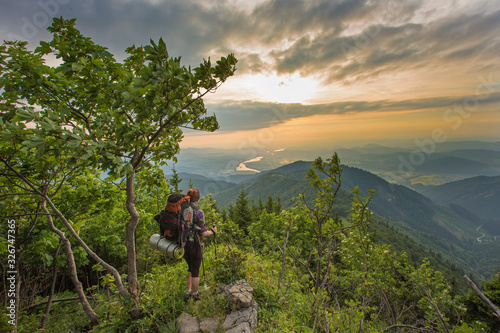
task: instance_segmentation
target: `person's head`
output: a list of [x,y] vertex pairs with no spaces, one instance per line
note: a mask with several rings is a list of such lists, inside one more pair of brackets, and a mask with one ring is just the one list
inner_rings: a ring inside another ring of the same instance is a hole
[[186,195],[190,197],[190,202],[198,202],[200,199],[200,194],[199,190],[195,189],[189,189],[186,194]]

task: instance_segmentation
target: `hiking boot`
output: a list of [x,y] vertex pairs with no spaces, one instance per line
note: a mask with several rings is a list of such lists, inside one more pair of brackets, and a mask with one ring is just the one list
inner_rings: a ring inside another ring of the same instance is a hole
[[198,301],[201,297],[199,293],[195,293],[197,294],[191,294],[191,296],[193,300],[194,301]]

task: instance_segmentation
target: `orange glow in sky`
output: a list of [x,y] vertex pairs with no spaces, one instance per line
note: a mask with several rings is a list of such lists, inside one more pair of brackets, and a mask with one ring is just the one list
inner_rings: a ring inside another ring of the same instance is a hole
[[[237,147],[249,141],[263,147],[286,148],[293,145],[317,145],[391,142],[396,146],[402,141],[428,137],[434,129],[442,129],[450,139],[477,139],[500,140],[500,2],[488,0],[433,1],[429,0],[396,1],[303,0],[285,1],[263,0],[177,0],[128,0],[124,1],[60,1],[58,6],[45,6],[43,0],[26,7],[22,1],[10,1],[8,11],[0,11],[0,33],[3,39],[23,39],[32,49],[51,36],[45,29],[51,24],[49,17],[76,17],[76,27],[96,43],[104,46],[119,59],[126,59],[125,50],[132,45],[146,45],[162,36],[172,57],[182,57],[182,64],[193,68],[209,57],[213,66],[220,57],[233,53],[238,60],[237,71],[213,93],[204,98],[209,114],[215,114],[221,125],[220,131],[208,133],[186,130],[181,147]],[[48,58],[48,64],[56,64],[57,60]]]

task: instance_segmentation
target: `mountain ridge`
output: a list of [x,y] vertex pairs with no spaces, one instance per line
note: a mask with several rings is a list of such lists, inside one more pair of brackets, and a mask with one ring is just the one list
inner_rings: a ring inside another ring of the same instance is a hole
[[423,188],[420,192],[435,201],[443,205],[457,205],[466,209],[477,216],[487,228],[497,236],[500,235],[500,207],[498,204],[500,201],[500,176],[478,176],[452,182],[436,186],[430,186]]
[[[460,205],[453,206],[443,205],[435,202],[430,198],[408,187],[391,183],[376,175],[360,168],[343,165],[341,192],[337,198],[338,214],[346,217],[349,213],[351,197],[348,190],[357,186],[364,196],[368,189],[375,189],[375,195],[369,207],[375,214],[388,220],[392,227],[414,240],[423,247],[442,254],[445,259],[465,269],[477,272],[480,276],[495,269],[500,263],[499,258],[476,258],[475,254],[479,251],[483,257],[500,249],[500,242],[494,242],[494,235],[487,229],[481,227],[484,223],[483,219],[476,220],[476,215]],[[242,189],[255,204],[260,197],[264,202],[270,194],[275,199],[279,194],[284,208],[293,205],[292,199],[302,193],[310,200],[316,198],[316,192],[304,175],[313,162],[301,160],[246,177],[241,183],[224,183],[228,186],[217,192],[210,192],[220,207],[227,207],[235,202]],[[193,181],[194,186],[199,188],[197,181]],[[210,193],[201,188],[203,194]],[[489,247],[496,250],[484,250]]]

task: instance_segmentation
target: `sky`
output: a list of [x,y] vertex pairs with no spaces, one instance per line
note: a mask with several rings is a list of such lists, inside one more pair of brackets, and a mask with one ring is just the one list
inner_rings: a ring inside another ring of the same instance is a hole
[[182,56],[182,64],[196,66],[208,57],[214,60],[233,52],[238,60],[237,71],[213,94],[204,99],[209,113],[217,116],[221,128],[213,134],[186,130],[181,148],[286,149],[293,147],[348,147],[373,143],[391,146],[406,145],[411,147],[419,142],[469,140],[500,141],[500,1],[490,0],[213,0],[0,0],[0,37],[4,40],[23,39],[35,48],[41,40],[51,40],[46,28],[51,24],[52,17],[76,18],[76,27],[95,42],[106,47],[121,61],[126,57],[125,49],[132,45],[146,45],[151,40],[165,39],[170,56]]

